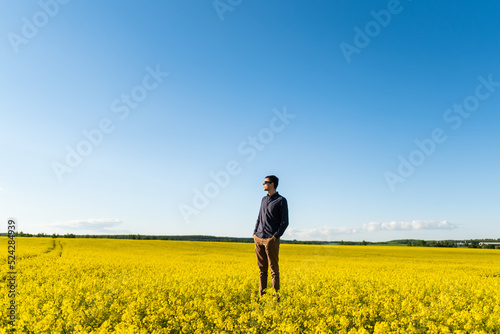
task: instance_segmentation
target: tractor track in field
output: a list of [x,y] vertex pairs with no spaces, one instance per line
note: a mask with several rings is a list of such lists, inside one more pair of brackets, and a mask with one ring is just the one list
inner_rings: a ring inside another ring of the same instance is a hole
[[63,248],[61,241],[57,241],[53,239],[51,245],[45,250],[41,253],[37,254],[30,254],[17,256],[17,260],[23,260],[33,258],[56,251],[58,251],[59,255],[60,258],[62,256]]
[[[16,255],[16,262],[22,261],[24,260],[36,258],[43,255],[52,253],[53,252],[57,252],[57,258],[58,258],[62,257],[63,251],[63,247],[62,242],[58,240],[57,242],[53,238],[51,245],[46,249],[43,252],[36,254]],[[5,281],[7,279],[7,275],[6,274],[1,278],[0,279],[1,281]]]

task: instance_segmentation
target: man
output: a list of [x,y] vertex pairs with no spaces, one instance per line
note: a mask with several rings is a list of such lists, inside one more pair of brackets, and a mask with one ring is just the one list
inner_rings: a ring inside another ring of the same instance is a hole
[[254,232],[255,249],[257,258],[257,263],[260,271],[259,276],[259,295],[261,298],[267,286],[268,264],[271,270],[272,282],[273,288],[278,292],[280,288],[279,268],[278,261],[280,239],[289,224],[288,219],[288,207],[286,198],[282,197],[276,190],[278,186],[279,180],[275,175],[266,176],[263,185],[264,191],[268,192],[267,196],[264,196],[262,200],[260,210]]

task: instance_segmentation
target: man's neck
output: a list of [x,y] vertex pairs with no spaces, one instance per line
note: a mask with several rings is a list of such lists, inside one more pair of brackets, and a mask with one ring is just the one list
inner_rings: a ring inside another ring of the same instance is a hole
[[268,195],[269,197],[273,195],[277,192],[274,188],[273,190],[268,190]]

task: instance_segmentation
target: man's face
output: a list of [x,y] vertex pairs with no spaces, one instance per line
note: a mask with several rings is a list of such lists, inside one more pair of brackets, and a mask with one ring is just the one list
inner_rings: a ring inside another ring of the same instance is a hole
[[263,184],[263,187],[264,191],[269,191],[267,190],[273,189],[274,185],[269,179],[270,178],[265,178],[265,180]]

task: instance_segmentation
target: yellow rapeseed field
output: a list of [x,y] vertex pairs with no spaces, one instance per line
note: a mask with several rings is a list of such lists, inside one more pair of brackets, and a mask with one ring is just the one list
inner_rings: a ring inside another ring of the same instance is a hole
[[[480,249],[454,249],[409,247],[281,245],[280,262],[282,288],[279,301],[272,292],[258,300],[258,273],[253,244],[200,242],[92,239],[38,238],[20,238],[16,239],[17,275],[16,301],[17,313],[15,332],[26,333],[331,333],[500,333],[500,251]],[[1,333],[13,332],[6,315],[9,302],[6,280],[8,268],[3,264],[2,269]],[[7,238],[3,237],[2,258],[7,263]]]

